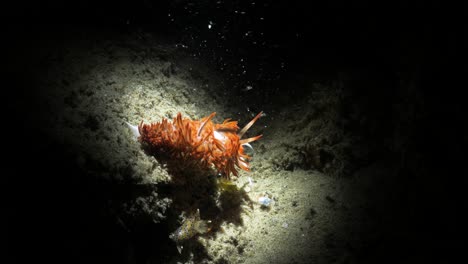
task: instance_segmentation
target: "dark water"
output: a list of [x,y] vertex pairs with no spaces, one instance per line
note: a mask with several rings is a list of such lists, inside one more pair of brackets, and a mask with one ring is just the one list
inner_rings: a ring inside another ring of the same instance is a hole
[[[448,12],[436,1],[411,5],[394,2],[389,7],[365,2],[352,4],[341,1],[305,5],[289,1],[285,3],[270,1],[105,1],[98,4],[91,1],[50,2],[19,6],[8,17],[12,23],[8,24],[7,77],[11,84],[4,87],[7,110],[4,130],[10,134],[3,139],[7,142],[6,162],[8,217],[8,251],[18,262],[27,258],[64,262],[139,262],[165,260],[176,252],[166,239],[157,240],[153,237],[167,237],[169,231],[165,224],[144,226],[129,234],[113,221],[113,210],[106,201],[120,199],[132,191],[118,183],[101,182],[81,171],[72,158],[74,150],[42,131],[44,102],[36,100],[42,91],[37,87],[37,81],[55,77],[37,75],[59,58],[49,57],[46,51],[55,48],[74,50],[69,40],[89,39],[102,33],[116,36],[130,34],[143,39],[147,33],[179,45],[191,56],[214,67],[223,77],[232,94],[241,96],[254,113],[263,110],[277,115],[311,92],[308,83],[317,82],[327,86],[342,85],[344,96],[342,104],[343,119],[353,120],[343,124],[343,129],[362,139],[356,148],[369,150],[357,159],[353,171],[374,159],[373,155],[392,157],[392,167],[398,170],[396,182],[401,182],[384,204],[398,216],[394,229],[402,234],[386,236],[390,231],[367,230],[361,245],[351,250],[361,262],[448,262],[461,253],[463,241],[462,213],[466,207],[464,195],[466,183],[464,161],[467,130],[463,91],[456,81],[463,73],[452,68],[461,48],[457,13]],[[376,214],[375,222],[394,221]],[[403,143],[390,150],[388,141]],[[353,177],[351,173],[340,177]],[[446,19],[442,13],[451,15]]]

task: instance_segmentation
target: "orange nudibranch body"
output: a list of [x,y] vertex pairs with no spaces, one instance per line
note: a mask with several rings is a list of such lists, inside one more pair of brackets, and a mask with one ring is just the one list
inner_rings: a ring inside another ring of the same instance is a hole
[[206,168],[215,167],[218,172],[223,174],[225,177],[230,178],[230,173],[238,175],[237,167],[246,171],[250,171],[249,162],[251,158],[245,153],[243,145],[258,140],[262,135],[246,139],[242,139],[243,134],[260,118],[262,111],[256,116],[238,133],[237,121],[226,120],[220,124],[215,124],[210,120],[217,114],[215,112],[199,120],[191,120],[187,118],[183,118],[180,112],[172,123],[165,118],[160,122],[149,124],[140,123],[138,130],[140,135],[138,139],[143,144],[152,152],[165,151],[174,159],[178,159],[182,162],[195,162]]

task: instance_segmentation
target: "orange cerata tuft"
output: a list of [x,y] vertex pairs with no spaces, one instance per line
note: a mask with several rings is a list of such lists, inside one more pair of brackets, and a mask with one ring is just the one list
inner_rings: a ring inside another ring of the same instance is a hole
[[242,139],[243,134],[261,117],[262,111],[250,121],[243,129],[238,132],[239,128],[236,121],[231,121],[227,118],[222,124],[215,124],[210,120],[216,115],[215,111],[212,114],[199,120],[191,120],[187,118],[183,118],[180,112],[172,122],[164,118],[160,122],[148,124],[140,123],[138,127],[140,135],[138,139],[147,149],[151,153],[165,152],[172,159],[180,161],[198,164],[204,168],[209,168],[213,167],[226,178],[230,178],[230,174],[238,175],[237,167],[246,171],[250,171],[249,166],[250,157],[244,151],[243,145],[257,140],[263,136],[261,135],[246,139]]

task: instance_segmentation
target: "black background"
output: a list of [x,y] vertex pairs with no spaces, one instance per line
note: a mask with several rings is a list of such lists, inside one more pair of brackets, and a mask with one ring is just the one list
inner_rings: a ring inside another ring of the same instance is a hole
[[[384,111],[378,124],[387,128],[392,117],[384,113],[391,104],[398,82],[406,76],[415,76],[415,82],[424,106],[421,116],[414,125],[413,146],[422,157],[422,167],[431,174],[418,175],[412,164],[408,165],[407,178],[400,190],[403,203],[405,194],[429,196],[437,190],[438,196],[413,209],[408,221],[414,222],[419,230],[408,230],[408,241],[385,241],[393,249],[395,254],[362,259],[379,259],[383,262],[397,262],[412,254],[420,254],[419,258],[427,262],[446,263],[463,254],[466,247],[463,216],[466,210],[466,163],[467,119],[465,113],[466,103],[464,78],[466,73],[460,50],[464,48],[462,28],[463,9],[436,1],[389,1],[385,3],[373,1],[306,1],[256,1],[256,7],[249,6],[250,1],[227,1],[222,8],[216,8],[215,1],[198,1],[188,8],[198,14],[189,13],[184,7],[191,1],[38,1],[34,3],[16,3],[3,9],[7,26],[4,35],[7,83],[3,88],[3,102],[7,107],[3,124],[6,161],[5,173],[8,214],[7,238],[10,256],[18,261],[27,258],[38,261],[42,259],[53,261],[66,257],[64,262],[86,262],[94,260],[120,262],[124,259],[119,251],[122,234],[112,228],[93,206],[93,196],[105,196],[105,191],[82,179],[74,164],[66,155],[67,151],[52,138],[34,132],[40,124],[34,120],[35,100],[29,96],[34,88],[26,73],[35,62],[27,59],[36,57],[35,39],[54,34],[56,42],[72,33],[89,30],[121,32],[142,31],[173,39],[189,45],[192,52],[220,67],[219,57],[233,66],[226,72],[234,89],[255,84],[256,104],[264,107],[276,92],[268,87],[277,82],[304,71],[315,73],[314,79],[325,80],[336,78],[338,72],[351,73],[358,69],[363,79],[386,84],[377,88],[361,86],[349,88],[364,101],[379,100],[366,105],[368,113]],[[70,237],[79,237],[82,232],[94,232],[96,239],[92,241],[69,240]],[[226,40],[221,40],[207,28],[207,21],[214,21],[213,30],[223,29]],[[241,75],[242,69],[234,66],[238,57],[246,58],[247,75]],[[85,214],[98,222],[88,228],[80,218]],[[265,34],[246,40],[244,33],[249,30]],[[244,10],[248,13],[242,18],[232,15],[232,10]],[[207,47],[200,47],[202,39],[208,39]],[[360,254],[373,256],[370,248]],[[265,45],[253,45],[252,41],[265,42]],[[100,241],[107,242],[97,251]],[[300,96],[303,91],[290,90]],[[96,254],[101,257],[87,259]],[[233,51],[225,52],[227,46]]]

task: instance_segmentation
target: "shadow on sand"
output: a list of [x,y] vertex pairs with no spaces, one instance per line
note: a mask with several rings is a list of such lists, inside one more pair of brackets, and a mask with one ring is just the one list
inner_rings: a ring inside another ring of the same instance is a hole
[[[197,239],[198,236],[202,236],[214,238],[222,231],[221,225],[226,222],[239,226],[243,225],[241,214],[245,205],[252,207],[253,202],[249,197],[243,188],[238,188],[233,182],[224,179],[213,170],[202,169],[196,164],[185,163],[166,157],[156,156],[156,158],[167,170],[171,178],[171,182],[164,184],[159,184],[157,187],[159,196],[169,198],[172,202],[170,207],[166,213],[166,220],[164,224],[167,229],[163,235],[167,237],[166,242],[174,248],[166,253],[173,256],[179,261],[188,260],[193,253],[193,260],[210,259],[204,247]],[[182,214],[186,218],[194,215],[199,210],[201,220],[209,222],[208,226],[209,232],[202,234],[196,234],[192,237],[185,239],[178,244],[169,238],[169,234],[178,229],[183,223],[183,219]],[[177,245],[182,245],[183,247],[181,254],[176,251]]]

